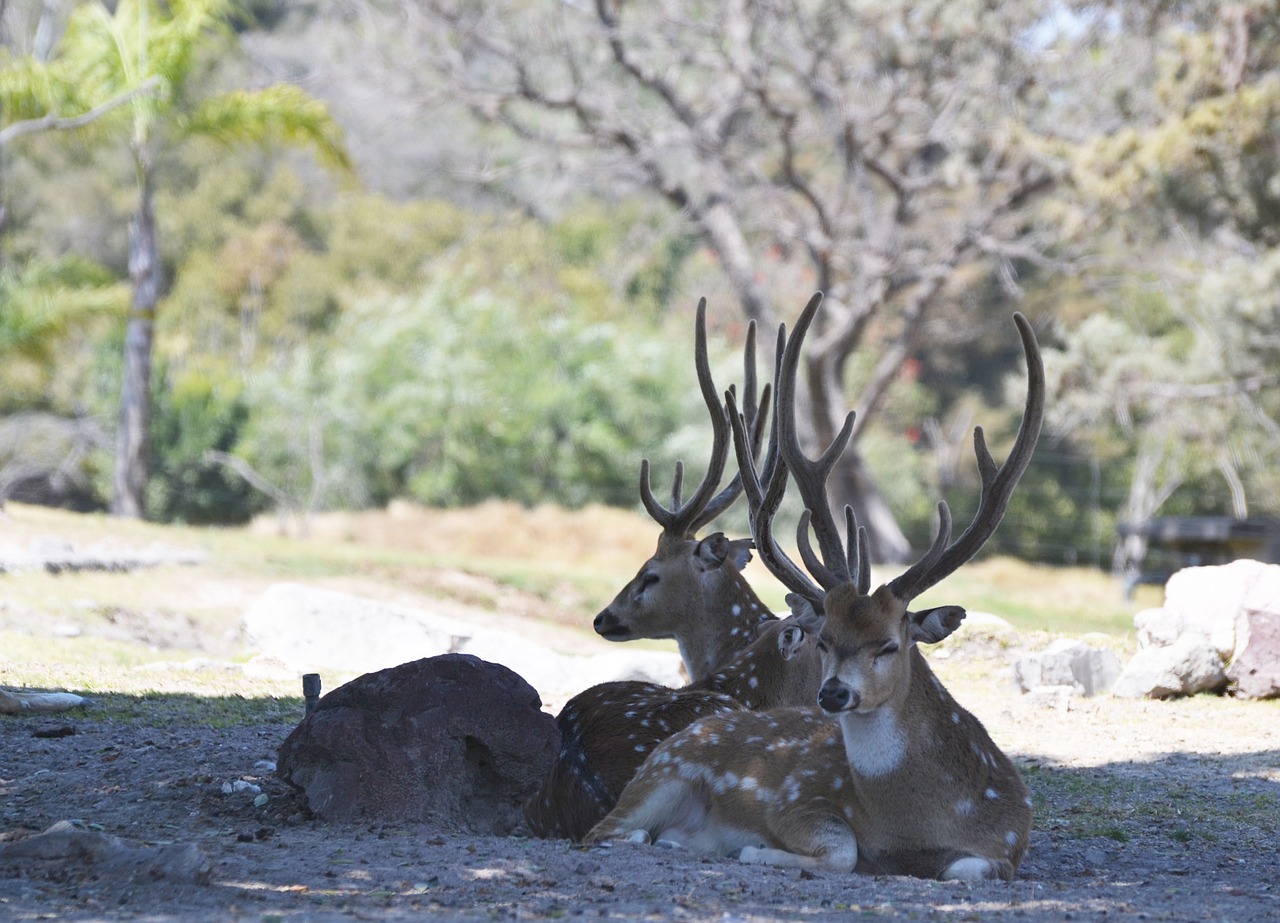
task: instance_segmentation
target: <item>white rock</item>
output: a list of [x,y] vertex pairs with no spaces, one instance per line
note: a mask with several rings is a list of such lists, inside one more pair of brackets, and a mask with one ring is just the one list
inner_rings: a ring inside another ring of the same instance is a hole
[[[1222,659],[1230,658],[1235,647],[1235,627],[1237,614],[1245,605],[1256,584],[1265,579],[1272,588],[1280,579],[1280,566],[1264,564],[1253,560],[1239,560],[1226,565],[1186,568],[1175,573],[1166,584],[1164,610],[1181,624],[1181,633],[1197,633],[1207,638]],[[1264,588],[1263,595],[1280,591]]]
[[1217,652],[1206,639],[1194,632],[1184,635],[1172,644],[1164,647],[1149,647],[1139,650],[1124,668],[1112,689],[1113,694],[1123,697],[1136,698],[1142,697],[1165,698],[1221,689],[1227,680],[1222,661]]
[[1109,689],[1120,674],[1120,663],[1115,654],[1107,648],[1092,647],[1079,639],[1058,639],[1043,651],[1026,655],[1014,664],[1014,681],[1024,693],[1040,687],[1070,687],[1080,695],[1092,696]]
[[562,653],[518,633],[479,626],[426,610],[383,603],[348,594],[293,584],[275,584],[253,603],[243,616],[242,627],[250,645],[281,670],[303,673],[327,671],[367,673],[419,659],[449,653],[467,653],[511,668],[534,687],[546,703],[561,702],[591,685],[612,680],[637,679],[678,687],[686,682],[677,653],[617,648],[601,639],[598,653],[588,656]]

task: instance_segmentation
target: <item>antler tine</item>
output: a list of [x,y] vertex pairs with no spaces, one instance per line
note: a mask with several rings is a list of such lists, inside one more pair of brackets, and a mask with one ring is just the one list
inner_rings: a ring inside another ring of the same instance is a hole
[[[744,350],[743,402],[742,409],[747,428],[752,436],[753,451],[758,454],[763,438],[766,423],[769,418],[768,405],[771,395],[771,387],[766,383],[757,401],[756,336],[756,323],[753,319],[748,325]],[[689,527],[689,532],[694,533],[712,521],[735,502],[744,489],[740,471],[728,485],[710,501]]]
[[776,402],[777,426],[780,432],[780,448],[782,461],[790,470],[811,517],[801,521],[810,524],[817,538],[823,563],[819,571],[806,562],[816,580],[828,589],[840,583],[853,581],[844,544],[832,513],[826,491],[826,482],[832,469],[851,438],[855,415],[852,411],[847,415],[843,427],[829,446],[816,460],[807,457],[800,446],[795,417],[795,395],[800,353],[804,337],[822,301],[822,293],[816,293],[808,302],[787,345],[778,379]]
[[1028,387],[1023,416],[1014,445],[1004,464],[997,466],[988,450],[982,428],[974,427],[974,446],[982,485],[978,508],[971,523],[953,544],[946,545],[951,518],[944,502],[939,504],[939,514],[946,528],[939,528],[939,537],[924,558],[888,584],[898,598],[909,601],[948,576],[977,553],[994,532],[1003,518],[1013,491],[1032,458],[1043,420],[1045,392],[1044,368],[1034,330],[1023,314],[1015,312],[1013,318],[1020,335],[1028,368]]
[[[772,520],[785,493],[788,471],[785,465],[778,463],[777,416],[775,412],[775,426],[771,428],[768,453],[764,464],[765,478],[763,484],[748,440],[744,416],[736,412],[734,393],[730,391],[726,395],[735,447],[749,507],[752,536],[761,560],[775,577],[787,587],[806,598],[819,610],[824,593],[785,554],[778,545],[772,531]],[[779,337],[785,337],[785,328],[780,328]]]
[[695,333],[695,364],[700,389],[711,418],[713,433],[713,444],[708,468],[702,482],[687,503],[681,503],[682,463],[677,462],[671,509],[665,508],[653,497],[649,474],[648,459],[642,461],[640,485],[641,500],[651,517],[661,525],[665,532],[680,535],[692,534],[696,530],[698,519],[709,503],[722,478],[728,452],[729,426],[724,407],[720,403],[711,375],[706,342],[706,297],[700,299],[696,312]]
[[853,506],[845,505],[846,523],[846,535],[854,538],[849,544],[848,566],[855,579],[857,589],[860,595],[865,595],[870,592],[870,564],[868,534],[865,527],[858,526]]

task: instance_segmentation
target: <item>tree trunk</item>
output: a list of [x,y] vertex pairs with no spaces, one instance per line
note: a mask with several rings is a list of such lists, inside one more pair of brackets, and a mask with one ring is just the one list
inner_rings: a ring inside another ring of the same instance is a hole
[[144,166],[139,169],[139,208],[130,225],[129,268],[132,298],[126,333],[123,380],[117,442],[112,513],[117,516],[140,518],[144,513],[144,494],[148,471],[148,434],[151,411],[150,396],[151,361],[155,316],[159,286],[159,259],[153,211],[150,168]]
[[[895,516],[862,458],[855,438],[847,447],[835,465],[828,481],[828,498],[839,523],[843,522],[843,510],[846,505],[852,507],[859,525],[867,529],[869,550],[873,563],[908,563],[911,559],[912,549]],[[823,356],[813,356],[804,366],[806,372],[798,397],[797,418],[802,438],[810,442],[809,452],[813,458],[831,444],[844,420],[846,408],[840,374],[840,363]]]

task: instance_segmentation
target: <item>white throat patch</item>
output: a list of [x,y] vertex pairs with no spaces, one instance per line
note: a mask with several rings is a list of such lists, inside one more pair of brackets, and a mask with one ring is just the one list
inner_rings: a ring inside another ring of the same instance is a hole
[[855,774],[870,778],[884,776],[894,771],[901,765],[906,753],[906,739],[891,710],[883,707],[868,715],[846,712],[839,714],[848,761]]

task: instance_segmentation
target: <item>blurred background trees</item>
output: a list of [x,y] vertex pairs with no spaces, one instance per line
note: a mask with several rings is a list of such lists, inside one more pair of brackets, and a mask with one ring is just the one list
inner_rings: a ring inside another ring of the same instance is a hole
[[[1039,561],[1112,565],[1116,524],[1160,513],[1280,514],[1280,294],[1280,17],[1275,3],[905,3],[528,4],[517,0],[344,0],[338,3],[8,2],[0,5],[0,183],[0,495],[92,507],[110,504],[130,317],[130,218],[140,211],[138,127],[143,124],[156,233],[154,357],[142,503],[151,518],[232,523],[264,511],[380,505],[397,496],[445,506],[498,497],[534,502],[635,504],[638,459],[703,465],[706,426],[689,361],[693,304],[709,295],[718,384],[733,382],[746,318],[789,323],[814,288],[828,293],[825,325],[809,358],[810,439],[823,439],[847,406],[859,408],[858,446],[840,492],[876,530],[878,555],[897,559],[928,540],[934,498],[944,495],[960,518],[976,500],[970,431],[980,421],[998,452],[1017,416],[1023,372],[1008,313],[1023,309],[1048,347],[1051,420],[996,546]],[[146,66],[77,38],[91,20],[134,41],[198,14],[175,72],[152,54]],[[278,142],[293,140],[352,167],[358,186]],[[315,120],[300,131],[268,102]],[[65,124],[103,105],[112,108],[83,127]]]

